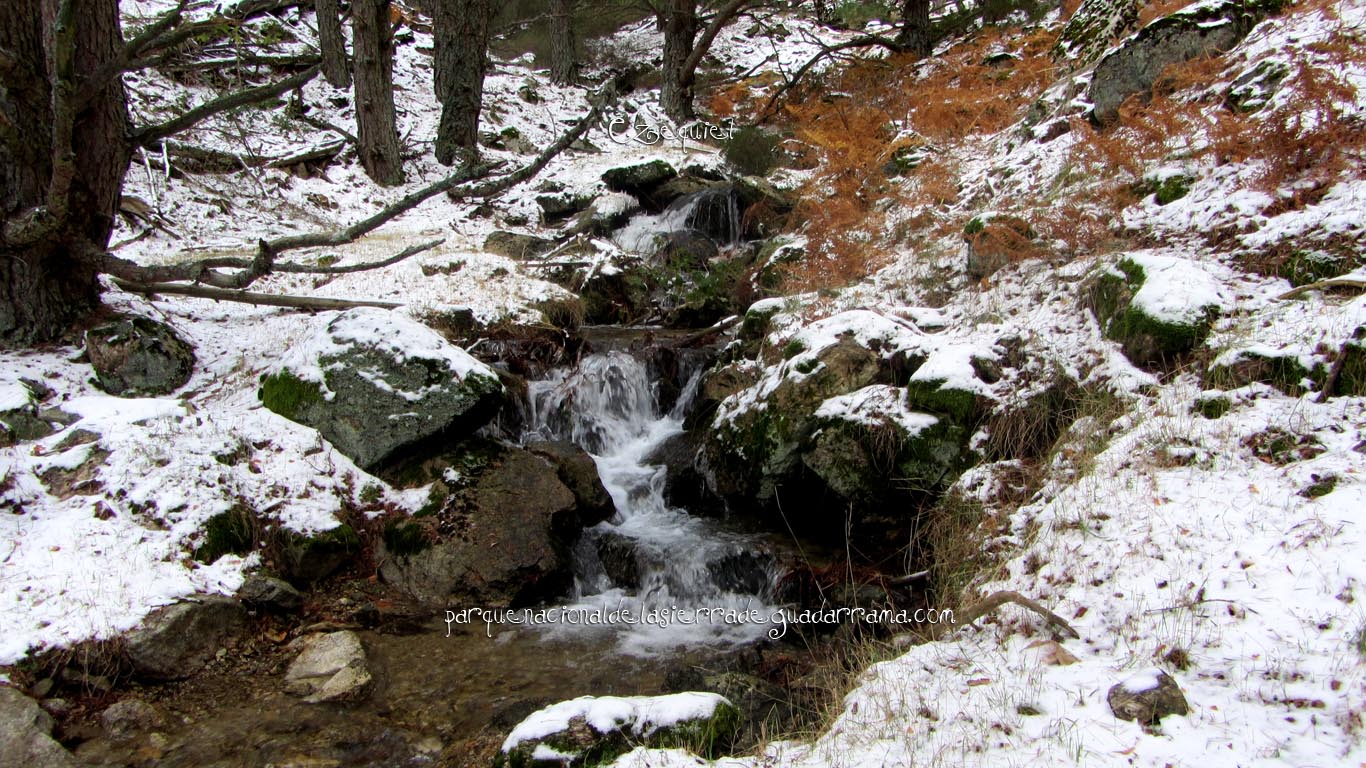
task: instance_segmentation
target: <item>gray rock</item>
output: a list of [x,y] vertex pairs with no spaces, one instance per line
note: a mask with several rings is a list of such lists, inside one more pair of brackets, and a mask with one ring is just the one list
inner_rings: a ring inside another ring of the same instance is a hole
[[613,586],[631,590],[638,589],[641,585],[640,560],[637,541],[611,531],[601,534],[594,543],[594,548],[608,580]]
[[590,195],[581,195],[563,192],[538,195],[535,200],[542,211],[544,221],[548,223],[562,220],[589,208],[594,198]]
[[174,680],[189,677],[201,669],[213,656],[245,629],[245,609],[234,599],[218,596],[203,596],[159,609],[145,619],[141,627],[125,635],[126,653],[135,673],[147,678],[158,680]]
[[303,595],[291,585],[283,580],[259,574],[251,574],[244,582],[238,593],[238,598],[245,604],[254,609],[283,614],[297,612],[303,605]]
[[[457,470],[475,475],[454,487],[443,482],[439,501],[420,519],[391,521],[376,552],[382,578],[418,600],[434,607],[445,607],[453,600],[481,601],[485,604],[526,604],[563,595],[571,585],[571,550],[584,525],[574,492],[562,482],[554,465],[525,449],[495,444],[486,449],[481,468]],[[432,536],[426,522],[452,534]]]
[[369,694],[373,681],[367,662],[365,651],[358,636],[349,630],[329,633],[308,636],[298,641],[300,653],[290,665],[285,676],[285,691],[291,695],[299,697],[308,703],[341,702],[356,702]]
[[127,741],[140,732],[152,730],[164,726],[165,720],[157,709],[143,700],[135,698],[127,698],[112,704],[101,713],[100,722],[109,738],[115,741]]
[[[55,429],[44,416],[43,411],[55,409],[40,409],[38,402],[46,395],[51,393],[44,386],[37,382],[24,381],[15,386],[22,386],[26,392],[28,402],[21,407],[0,412],[0,447],[9,447],[20,441],[36,440],[53,434]],[[42,394],[34,388],[42,386]]]
[[112,394],[122,396],[160,395],[168,394],[186,384],[193,371],[195,360],[193,349],[168,325],[143,317],[128,317],[99,326],[85,333],[86,352],[101,388]]
[[611,169],[602,174],[602,180],[611,191],[628,193],[638,197],[648,194],[652,189],[677,176],[677,171],[669,164],[662,160],[654,160],[646,163]]
[[1198,4],[1153,22],[1101,59],[1095,69],[1090,88],[1090,100],[1094,106],[1093,113],[1096,121],[1107,122],[1117,118],[1119,106],[1130,96],[1149,92],[1159,76],[1167,67],[1201,56],[1226,52],[1238,43],[1262,17],[1281,8],[1282,0],[1220,0],[1219,2]]
[[617,513],[612,497],[603,484],[595,462],[591,455],[571,442],[563,441],[542,441],[526,445],[529,451],[549,461],[555,468],[560,481],[574,494],[579,527],[587,528],[609,519]]
[[[369,470],[432,439],[453,442],[472,433],[490,419],[502,403],[504,390],[495,373],[424,325],[385,310],[362,308],[340,313],[319,334],[321,338],[305,342],[305,348],[323,350],[316,359],[295,362],[262,379],[259,395],[266,408],[299,423],[316,428],[335,448]],[[322,371],[323,382],[315,381],[297,370]]]
[[52,717],[41,709],[37,703],[13,688],[0,687],[0,754],[8,765],[30,768],[73,768],[79,764],[50,734],[54,725]]
[[1153,670],[1135,676],[1110,688],[1107,695],[1107,701],[1114,715],[1119,719],[1135,721],[1145,725],[1156,725],[1164,715],[1188,715],[1189,708],[1183,693],[1174,679],[1165,672]]
[[1052,51],[1053,58],[1062,62],[1072,71],[1089,64],[1102,54],[1114,39],[1134,26],[1138,19],[1138,3],[1134,0],[1083,0],[1062,30]]
[[310,535],[286,534],[282,539],[280,564],[281,575],[293,582],[306,585],[322,580],[336,571],[362,549],[359,536],[351,526],[342,524],[332,529]]

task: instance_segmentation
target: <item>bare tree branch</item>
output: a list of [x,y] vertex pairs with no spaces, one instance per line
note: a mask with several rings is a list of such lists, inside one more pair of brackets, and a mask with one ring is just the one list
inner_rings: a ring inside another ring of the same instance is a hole
[[178,117],[162,123],[143,127],[134,130],[130,138],[134,144],[152,148],[162,139],[181,132],[210,117],[228,110],[274,98],[290,90],[300,87],[315,77],[320,72],[320,65],[315,64],[306,70],[273,84],[248,89],[225,96],[200,105]]
[[804,64],[777,90],[773,93],[755,118],[754,125],[761,125],[775,115],[773,109],[780,98],[799,83],[802,78],[818,63],[825,58],[845,50],[864,47],[879,46],[893,52],[903,52],[905,48],[894,40],[876,35],[866,35],[831,46],[823,46],[822,51],[814,56]]
[[160,37],[173,27],[181,23],[184,12],[188,4],[188,0],[179,0],[176,8],[144,27],[131,39],[126,42],[122,58],[124,62],[137,58],[143,51]]
[[1077,639],[1081,637],[1069,623],[1037,602],[1014,591],[1002,590],[993,593],[965,609],[955,619],[954,625],[937,625],[943,627],[963,626],[974,622],[981,617],[1007,603],[1014,603],[1043,617],[1049,625],[1066,637]]
[[126,291],[145,294],[172,294],[265,306],[272,306],[310,310],[349,309],[359,307],[375,307],[389,309],[400,307],[402,303],[372,300],[356,300],[260,293],[240,290],[232,290],[180,283],[143,283],[113,278],[115,285]]
[[719,9],[698,40],[694,43],[693,50],[682,65],[680,79],[683,85],[688,85],[695,81],[695,73],[698,66],[722,28],[747,4],[754,0],[731,0],[727,4]]

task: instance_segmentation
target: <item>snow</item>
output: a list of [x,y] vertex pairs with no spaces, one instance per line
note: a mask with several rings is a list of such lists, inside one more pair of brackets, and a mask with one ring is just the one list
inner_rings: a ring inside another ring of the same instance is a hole
[[830,398],[824,401],[815,412],[815,417],[843,420],[871,427],[878,427],[889,421],[904,430],[910,438],[938,423],[938,419],[932,415],[912,412],[907,409],[904,390],[886,385],[872,385],[848,394]]
[[1132,304],[1150,317],[1163,322],[1186,325],[1199,323],[1209,308],[1221,310],[1229,308],[1230,302],[1206,265],[1188,259],[1150,252],[1132,252],[1125,257],[1144,270],[1144,282],[1133,298]]
[[1161,671],[1156,669],[1150,669],[1138,673],[1125,680],[1122,684],[1123,690],[1132,694],[1137,694],[1156,689],[1160,686],[1160,677]]
[[659,696],[618,697],[610,696],[586,696],[555,704],[533,713],[516,726],[503,742],[502,752],[509,752],[522,742],[536,740],[567,730],[572,720],[582,717],[598,734],[626,728],[634,736],[646,736],[658,729],[674,726],[686,722],[710,718],[718,705],[730,703],[723,696],[713,693],[685,692]]

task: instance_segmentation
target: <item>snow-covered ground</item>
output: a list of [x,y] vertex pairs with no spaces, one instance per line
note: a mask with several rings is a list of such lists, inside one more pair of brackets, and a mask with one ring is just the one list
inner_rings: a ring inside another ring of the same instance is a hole
[[[1124,403],[1114,423],[1079,422],[1076,438],[1105,438],[1101,452],[1061,451],[1042,489],[1024,506],[1000,509],[999,570],[975,590],[1016,589],[1067,618],[1082,636],[1063,645],[1076,662],[1060,665],[1037,618],[1014,607],[869,669],[829,731],[810,743],[775,743],[756,756],[717,761],[734,766],[1116,765],[1325,766],[1366,764],[1366,611],[1356,590],[1366,585],[1366,400],[1288,396],[1260,383],[1225,393],[1232,408],[1215,419],[1200,414],[1195,404],[1208,396],[1194,372],[1161,379],[1132,365],[1100,332],[1076,290],[1084,277],[1119,255],[1013,264],[980,286],[961,279],[963,244],[957,238],[923,249],[900,248],[880,272],[832,297],[811,294],[784,302],[774,341],[823,333],[807,319],[870,308],[905,319],[894,331],[937,349],[987,349],[1005,334],[1023,337],[1031,354]],[[149,609],[195,591],[232,592],[251,559],[227,557],[207,566],[190,560],[199,524],[247,497],[285,524],[306,531],[330,527],[342,494],[369,482],[363,473],[308,430],[258,407],[255,381],[328,317],[170,297],[153,302],[110,290],[110,304],[171,322],[196,348],[196,375],[175,399],[133,400],[108,397],[95,388],[76,348],[2,354],[0,401],[22,398],[19,378],[38,379],[55,392],[51,402],[83,420],[44,440],[0,450],[0,663],[14,663],[34,650],[110,635],[134,625]],[[1276,212],[1276,193],[1258,189],[1256,166],[1200,161],[1180,166],[1196,176],[1187,196],[1163,207],[1145,199],[1124,211],[1122,225],[1163,243],[1132,254],[1160,276],[1140,301],[1159,313],[1212,303],[1225,310],[1206,344],[1211,355],[1245,349],[1273,350],[1320,364],[1366,321],[1366,297],[1314,292],[1292,301],[1278,300],[1288,282],[1244,273],[1229,255],[1211,252],[1200,235],[1216,228],[1234,230],[1238,247],[1256,249],[1295,237],[1359,236],[1366,226],[1360,168],[1351,168],[1311,206]],[[569,152],[534,181],[510,191],[492,218],[474,218],[471,204],[437,197],[360,243],[301,256],[337,255],[344,264],[379,258],[419,239],[446,238],[444,246],[391,268],[330,279],[274,275],[257,290],[402,301],[413,319],[450,306],[470,306],[481,321],[536,318],[535,302],[563,294],[510,260],[480,251],[484,236],[514,219],[537,220],[536,187],[550,179],[572,192],[600,191],[602,170],[658,157],[679,166],[720,163],[711,148],[624,146],[597,129],[588,138],[600,152]],[[396,70],[401,134],[419,156],[407,163],[405,186],[378,190],[351,159],[307,180],[274,169],[169,179],[136,157],[127,192],[155,203],[179,237],[158,233],[118,251],[140,261],[172,260],[218,250],[246,253],[257,237],[347,225],[445,172],[427,151],[439,111],[430,92],[430,40],[418,32],[415,42],[400,46]],[[1013,130],[959,147],[965,201],[987,206],[1063,176],[1077,132],[1047,143],[1021,142]],[[498,62],[489,82],[485,130],[513,126],[535,146],[545,146],[585,107],[582,90],[554,87],[524,62]],[[1310,62],[1326,29],[1362,38],[1366,2],[1347,0],[1266,20],[1227,58],[1231,72],[1283,50]],[[191,142],[227,151],[281,154],[331,139],[273,114],[248,113],[201,127]],[[1167,717],[1154,732],[1113,717],[1105,699],[1110,686],[1155,667],[1171,673],[1185,691],[1191,714]],[[791,68],[805,56],[754,38],[740,24],[721,37],[716,55],[739,70]],[[106,452],[95,495],[57,499],[39,476],[50,468],[79,466],[97,447]],[[146,73],[132,82],[136,117],[153,118],[171,83]],[[317,80],[305,88],[305,100],[338,126],[351,124],[348,109],[330,106],[339,93]],[[617,761],[622,766],[695,766],[698,758],[667,750],[638,750]],[[647,24],[618,35],[628,49],[657,51],[658,34]],[[966,474],[959,487],[992,505],[988,469]],[[947,269],[957,281],[940,306],[925,308]],[[125,13],[147,17],[172,3],[124,1]],[[1264,447],[1283,434],[1307,450],[1273,456]],[[101,434],[98,443],[68,446],[64,439],[81,427]],[[1359,110],[1365,98],[1360,70],[1347,69]],[[530,83],[543,99],[530,105],[517,92]],[[241,129],[248,120],[276,121],[271,131]],[[531,156],[489,151],[512,166]],[[420,497],[390,493],[398,504],[415,507]],[[241,450],[247,458],[227,464],[216,457]],[[854,415],[876,403],[838,404]],[[633,94],[631,104],[648,107],[652,94]],[[808,33],[789,19],[794,41]]]

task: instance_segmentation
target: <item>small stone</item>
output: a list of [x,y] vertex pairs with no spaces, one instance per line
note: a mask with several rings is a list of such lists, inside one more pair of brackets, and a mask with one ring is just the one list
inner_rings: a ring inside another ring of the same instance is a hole
[[150,730],[163,726],[165,721],[161,714],[151,705],[137,698],[128,698],[115,703],[104,710],[100,716],[100,722],[109,738],[115,741],[128,741],[139,732]]
[[[76,759],[50,736],[54,723],[52,717],[35,702],[14,688],[0,686],[0,760],[7,766],[30,766],[36,768],[64,768],[77,765]],[[49,700],[47,705],[56,700]]]
[[284,614],[296,612],[303,606],[303,595],[290,584],[280,579],[253,573],[247,578],[238,592],[238,598],[249,607],[256,610]]
[[317,703],[359,700],[369,693],[372,677],[367,665],[364,649],[357,635],[347,630],[306,637],[300,641],[301,650],[286,672],[286,693],[300,697],[307,703]]
[[31,691],[32,695],[39,699],[47,698],[51,693],[55,686],[55,681],[51,678],[45,678],[36,682]]
[[1138,674],[1110,688],[1106,698],[1115,716],[1120,719],[1134,721],[1147,725],[1155,725],[1166,715],[1186,715],[1189,711],[1188,704],[1179,686],[1171,676],[1159,670],[1150,670]]

